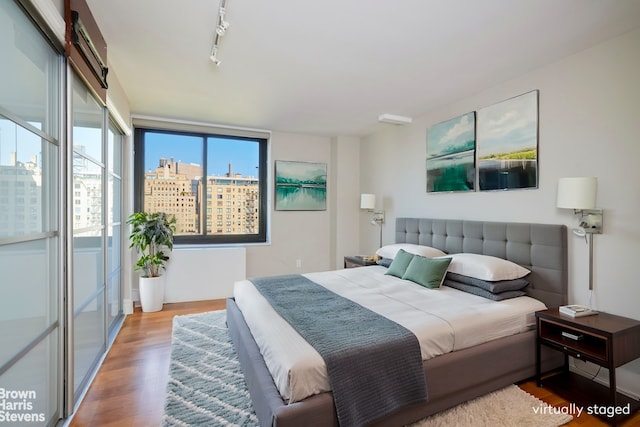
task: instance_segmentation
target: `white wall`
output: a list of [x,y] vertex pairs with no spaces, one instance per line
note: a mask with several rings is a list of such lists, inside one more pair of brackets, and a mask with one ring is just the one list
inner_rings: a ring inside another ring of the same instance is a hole
[[359,184],[360,172],[360,139],[353,137],[338,137],[332,139],[332,155],[331,159],[332,171],[332,180],[329,187],[329,196],[332,201],[331,206],[332,226],[330,231],[332,238],[331,249],[332,269],[341,268],[344,264],[344,256],[359,254],[359,235],[360,213],[359,209],[360,197],[360,188]]
[[[361,148],[361,187],[384,197],[387,223],[384,229],[384,244],[393,242],[393,218],[401,216],[551,223],[562,223],[573,229],[578,223],[571,211],[556,208],[556,189],[558,178],[568,176],[597,176],[599,180],[597,205],[604,209],[603,235],[594,235],[594,293],[590,304],[588,286],[588,249],[584,239],[569,235],[569,302],[591,305],[600,310],[640,320],[640,289],[634,265],[640,252],[640,165],[640,29],[621,36],[450,105],[437,109],[415,119],[412,126],[389,128],[364,139]],[[441,194],[426,193],[426,133],[428,126],[539,88],[540,113],[539,124],[539,188],[530,190]],[[637,360],[618,370],[619,388],[640,396],[640,364]],[[375,232],[363,222],[360,227],[362,251],[371,253],[377,246]],[[597,369],[579,364],[578,368],[593,374]],[[606,369],[599,377],[606,383]]]
[[[640,68],[640,29],[463,100],[416,118],[411,126],[381,126],[379,132],[363,139],[357,152],[358,139],[349,137],[334,138],[274,132],[271,139],[269,185],[273,186],[273,165],[276,160],[327,162],[329,175],[327,211],[294,212],[273,210],[273,187],[269,190],[270,245],[247,245],[247,277],[308,272],[340,268],[342,256],[355,253],[370,254],[378,247],[378,228],[369,224],[368,214],[359,210],[359,192],[376,193],[379,207],[386,210],[387,221],[383,228],[383,243],[393,243],[394,218],[398,216],[420,216],[485,220],[563,223],[572,228],[577,223],[570,211],[557,209],[555,203],[557,179],[564,176],[590,175],[599,176],[599,206],[605,209],[604,234],[595,236],[595,289],[591,305],[601,310],[640,319],[640,286],[636,286],[631,267],[640,241],[640,227],[633,221],[635,212],[640,211],[640,201],[632,186],[640,177],[640,171],[634,164],[640,156],[640,121],[635,119],[640,116],[640,87],[635,80]],[[539,189],[502,192],[483,192],[460,194],[426,194],[425,154],[426,150],[426,130],[431,125],[534,89],[540,90]],[[588,252],[583,240],[570,236],[570,302],[589,304],[587,269]]]
[[[331,238],[330,234],[331,220],[330,210],[333,208],[332,199],[327,199],[327,211],[275,211],[273,197],[274,165],[277,160],[327,163],[328,185],[331,186],[330,178],[333,174],[331,161],[331,138],[325,137],[273,132],[270,142],[269,180],[270,240],[270,245],[247,245],[247,277],[308,272],[326,270],[330,268]],[[296,266],[299,259],[300,267]]]
[[[570,211],[555,208],[557,179],[566,176],[597,176],[599,180],[598,206],[604,209],[604,234],[594,236],[594,292],[592,305],[601,310],[640,319],[640,289],[632,266],[640,248],[640,225],[636,219],[640,210],[640,195],[636,186],[640,179],[640,83],[640,30],[636,30],[523,76],[417,118],[411,126],[390,128],[364,139],[361,150],[361,186],[384,197],[388,220],[384,233],[385,244],[393,241],[393,217],[402,216],[552,223],[563,223],[573,228],[578,222]],[[427,128],[431,125],[501,101],[534,89],[540,90],[539,188],[528,190],[442,194],[426,193],[426,177],[425,166]],[[588,253],[584,239],[569,237],[570,288],[569,302],[589,304],[587,267]],[[361,247],[364,252],[372,252],[376,240],[367,224],[361,224]]]

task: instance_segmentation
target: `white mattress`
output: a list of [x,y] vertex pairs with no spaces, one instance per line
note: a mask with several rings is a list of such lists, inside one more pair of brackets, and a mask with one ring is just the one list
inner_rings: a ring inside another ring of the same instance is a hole
[[[304,274],[307,278],[392,320],[413,332],[419,340],[423,360],[499,338],[529,330],[535,323],[534,312],[546,308],[542,302],[529,297],[522,297],[496,302],[444,286],[439,289],[427,289],[412,282],[384,274],[387,269],[379,266],[371,266],[333,271]],[[234,297],[247,323],[278,389],[283,398],[291,403],[301,400],[311,395],[330,390],[325,364],[321,356],[283,319],[271,307],[266,300],[249,281],[241,281],[234,284]]]

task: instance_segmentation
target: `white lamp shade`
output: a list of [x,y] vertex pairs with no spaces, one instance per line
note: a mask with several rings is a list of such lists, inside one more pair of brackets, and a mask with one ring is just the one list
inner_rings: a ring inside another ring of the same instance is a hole
[[566,177],[559,179],[557,193],[557,208],[579,209],[595,209],[597,190],[597,177]]
[[360,208],[363,209],[371,210],[375,209],[375,195],[373,194],[361,194]]

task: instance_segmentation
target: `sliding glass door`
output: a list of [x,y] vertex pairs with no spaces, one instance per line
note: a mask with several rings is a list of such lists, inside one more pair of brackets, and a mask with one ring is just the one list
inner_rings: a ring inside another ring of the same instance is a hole
[[110,332],[114,332],[122,318],[121,265],[122,237],[121,211],[122,203],[122,154],[123,134],[113,122],[109,120],[106,108],[99,103],[75,72],[70,72],[71,90],[71,143],[72,147],[70,207],[69,211],[72,216],[72,259],[73,318],[70,322],[73,330],[73,369],[74,401],[84,391],[109,343]]
[[0,378],[0,425],[53,425],[71,413],[85,389],[122,320],[122,172],[123,134],[109,118],[107,108],[98,101],[64,60],[61,47],[51,43],[17,1],[0,1],[0,204]]
[[0,401],[0,424],[14,425],[53,425],[61,416],[63,368],[61,307],[63,253],[61,243],[62,230],[60,218],[62,193],[61,164],[62,57],[46,40],[21,9],[13,1],[1,1],[0,6],[0,115],[0,270],[2,274],[0,281]]

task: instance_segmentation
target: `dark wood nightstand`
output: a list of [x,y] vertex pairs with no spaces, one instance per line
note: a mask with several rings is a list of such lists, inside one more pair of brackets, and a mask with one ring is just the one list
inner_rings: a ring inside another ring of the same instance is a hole
[[[616,391],[616,368],[640,357],[640,321],[601,312],[595,315],[574,318],[560,313],[558,308],[536,312],[537,328],[536,353],[536,380],[539,387],[543,385],[540,361],[541,345],[553,348],[564,353],[564,366],[561,373],[544,378],[544,384],[566,399],[586,408],[594,405],[610,407],[612,412],[619,407],[621,412],[629,405],[631,415],[640,407],[640,402]],[[569,356],[594,363],[609,370],[609,388],[569,371]],[[608,413],[594,413],[607,421],[615,424],[620,417],[611,417]]]
[[376,265],[376,261],[371,257],[369,257],[358,255],[354,256],[344,256],[344,268],[350,268],[366,266]]

